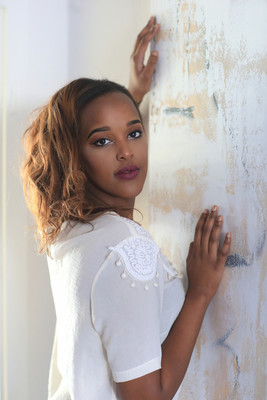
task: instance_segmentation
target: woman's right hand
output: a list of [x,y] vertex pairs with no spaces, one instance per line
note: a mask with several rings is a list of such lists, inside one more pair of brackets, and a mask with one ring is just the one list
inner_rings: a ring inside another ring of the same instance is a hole
[[201,297],[205,299],[209,302],[217,291],[224,271],[226,260],[230,250],[231,238],[230,233],[227,233],[221,249],[219,249],[219,239],[223,223],[223,217],[217,214],[219,210],[218,206],[214,206],[211,211],[205,210],[202,214],[196,226],[194,240],[190,245],[187,261],[188,287],[187,296],[195,298]]

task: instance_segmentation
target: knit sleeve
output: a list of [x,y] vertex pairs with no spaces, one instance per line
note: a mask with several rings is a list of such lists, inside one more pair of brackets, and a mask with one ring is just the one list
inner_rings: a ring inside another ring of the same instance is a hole
[[160,330],[163,290],[163,274],[158,267],[159,250],[153,240],[147,237],[135,236],[124,240],[115,247],[110,248],[110,253],[98,273],[93,284],[91,302],[91,315],[94,326],[101,338],[114,381],[121,382],[134,379],[161,368],[161,349]]

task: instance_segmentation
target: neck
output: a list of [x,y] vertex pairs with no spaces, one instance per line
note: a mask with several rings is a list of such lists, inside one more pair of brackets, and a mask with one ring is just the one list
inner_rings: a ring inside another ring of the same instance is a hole
[[118,208],[122,208],[120,209],[117,212],[120,216],[133,220],[133,213],[135,201],[135,198],[130,198],[132,199],[128,199],[118,205]]
[[105,205],[114,208],[114,212],[116,210],[117,214],[118,214],[123,217],[133,220],[133,213],[135,201],[135,197],[129,198],[119,198],[106,194],[102,191],[101,191],[95,186],[91,186],[89,192],[94,194],[93,195],[96,203],[100,202],[100,204],[104,206]]
[[126,210],[118,210],[117,212],[120,216],[133,220],[133,208]]

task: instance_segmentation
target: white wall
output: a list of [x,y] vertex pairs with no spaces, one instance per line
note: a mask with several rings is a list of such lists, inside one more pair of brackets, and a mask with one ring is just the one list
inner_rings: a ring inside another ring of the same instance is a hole
[[[6,115],[6,132],[1,128],[1,138],[6,137],[6,149],[1,144],[1,159],[5,150],[6,162],[1,168],[6,181],[1,174],[1,237],[1,277],[5,286],[6,294],[2,291],[2,304],[6,307],[7,317],[3,322],[7,335],[7,345],[5,349],[8,364],[3,366],[7,373],[7,385],[2,381],[3,400],[44,400],[47,396],[48,369],[52,343],[55,319],[45,257],[36,255],[36,245],[32,238],[32,233],[28,228],[34,223],[25,206],[18,170],[19,160],[22,152],[21,143],[21,135],[30,111],[45,102],[55,91],[69,80],[83,76],[106,77],[127,85],[128,77],[128,61],[136,35],[149,18],[149,1],[135,0],[100,0],[96,2],[77,0],[45,0],[0,0],[0,7],[6,8],[6,32],[3,22],[0,27],[0,38],[6,33],[7,56],[6,97],[7,108]],[[1,44],[0,49],[0,64],[4,62]],[[4,80],[0,77],[2,94]],[[2,256],[6,253],[6,261]]]
[[224,217],[224,232],[232,231],[231,255],[228,259],[220,288],[208,308],[191,362],[179,396],[180,400],[267,400],[267,311],[266,295],[267,287],[267,254],[266,231],[267,201],[267,71],[266,67],[267,51],[267,41],[264,33],[267,17],[267,1],[259,0],[256,7],[254,0],[214,0],[212,6],[210,0],[152,0],[152,9],[161,24],[156,46],[160,55],[151,97],[150,144],[151,197],[150,210],[151,214],[150,229],[155,239],[181,272],[185,269],[185,264],[189,243],[193,240],[195,224],[203,209],[218,204]]
[[18,172],[19,157],[21,153],[21,137],[29,112],[35,107],[43,102],[58,86],[63,84],[68,79],[68,43],[67,39],[68,17],[68,8],[65,1],[49,1],[45,3],[33,1],[17,1],[1,2],[6,8],[6,46],[7,50],[6,99],[7,108],[6,113],[6,175],[7,183],[5,195],[6,203],[5,215],[7,224],[5,228],[6,242],[6,265],[1,266],[6,269],[6,301],[7,317],[6,321],[7,345],[6,349],[7,355],[7,387],[4,392],[8,399],[15,399],[19,397],[23,399],[45,398],[45,381],[41,376],[46,374],[49,350],[53,329],[54,317],[46,270],[45,261],[42,257],[36,257],[35,245],[28,230],[32,222],[25,208],[21,185]]

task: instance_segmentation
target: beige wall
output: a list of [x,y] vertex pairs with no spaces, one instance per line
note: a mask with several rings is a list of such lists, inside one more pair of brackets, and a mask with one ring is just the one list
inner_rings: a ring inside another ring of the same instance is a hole
[[[18,172],[18,160],[21,154],[21,135],[30,111],[45,102],[53,92],[70,80],[82,76],[105,77],[127,84],[128,78],[128,60],[136,35],[149,18],[149,2],[141,0],[100,0],[96,1],[38,0],[0,0],[0,39],[4,38],[6,45],[6,55],[1,41],[0,52],[1,73],[5,63],[7,74],[0,77],[1,109],[5,102],[4,117],[5,127],[1,129],[1,216],[0,220],[1,230],[1,305],[6,313],[1,313],[4,344],[4,353],[1,358],[4,362],[4,382],[1,378],[3,396],[3,400],[44,400],[47,396],[48,369],[52,343],[55,319],[49,283],[45,257],[36,255],[36,245],[32,238],[32,233],[29,229],[33,222],[25,207]],[[1,123],[4,116],[1,112]]]
[[219,205],[225,217],[224,232],[232,231],[233,243],[222,283],[207,312],[195,351],[179,398],[183,400],[263,400],[267,397],[266,372],[267,306],[266,302],[267,276],[266,218],[267,214],[267,113],[267,40],[264,34],[267,15],[267,2],[259,1],[256,6],[253,0],[236,1],[204,0],[152,0],[152,9],[161,24],[161,30],[156,45],[160,55],[159,62],[152,91],[150,130],[150,228],[152,234],[180,272],[184,272],[188,246],[193,237],[194,227],[202,210],[215,204]]

